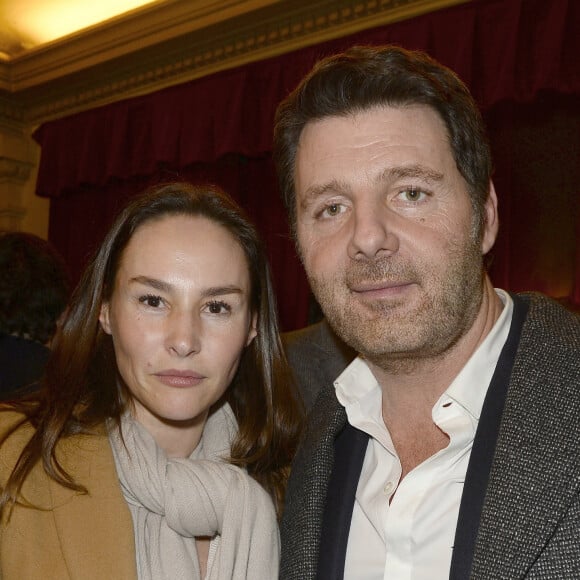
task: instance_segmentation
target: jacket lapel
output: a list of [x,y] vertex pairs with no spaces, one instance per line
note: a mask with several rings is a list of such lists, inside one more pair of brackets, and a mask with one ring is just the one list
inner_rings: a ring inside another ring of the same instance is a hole
[[346,425],[346,412],[336,398],[333,385],[326,385],[321,390],[313,406],[302,442],[294,460],[288,485],[284,512],[281,525],[282,553],[280,575],[284,580],[305,580],[315,578],[317,573],[324,508],[334,461],[334,444],[336,436]]
[[66,470],[73,475],[76,481],[88,488],[88,495],[70,490],[50,480],[55,525],[64,557],[71,577],[86,580],[100,580],[104,578],[132,579],[137,578],[133,528],[131,516],[121,492],[108,439],[105,435],[95,436],[77,436],[63,441],[59,448],[59,458]]
[[485,398],[468,465],[459,512],[450,572],[450,580],[461,580],[469,577],[472,564],[475,543],[491,467],[506,399],[508,387],[524,321],[528,310],[527,304],[513,295],[514,307],[510,330],[504,346],[501,352]]
[[329,484],[327,497],[322,526],[320,551],[317,577],[325,580],[342,579],[344,575],[345,558],[356,492],[369,438],[367,434],[353,427],[348,422],[335,440],[334,453],[335,460]]
[[[545,331],[545,324],[538,323],[537,306],[532,300],[528,317],[525,322],[511,376],[510,384],[481,516],[471,571],[471,579],[507,578],[514,579],[525,578],[553,535],[561,519],[579,492],[580,468],[578,453],[580,404],[577,392],[578,378],[573,365],[567,364],[560,365],[558,361],[577,360],[578,352],[571,352],[570,343],[564,335],[560,343],[556,338],[556,332]],[[547,317],[553,325],[552,331],[558,329],[561,311],[554,308]],[[560,329],[566,328],[566,320],[562,317]]]

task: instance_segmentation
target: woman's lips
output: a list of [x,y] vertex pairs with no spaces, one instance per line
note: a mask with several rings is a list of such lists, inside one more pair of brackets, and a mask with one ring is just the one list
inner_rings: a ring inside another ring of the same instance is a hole
[[201,383],[205,377],[193,371],[187,371],[175,370],[164,370],[154,374],[162,384],[174,387],[188,387],[195,386]]

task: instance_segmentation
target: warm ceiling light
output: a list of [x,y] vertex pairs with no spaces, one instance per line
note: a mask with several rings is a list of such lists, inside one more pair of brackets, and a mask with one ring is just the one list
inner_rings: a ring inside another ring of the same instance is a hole
[[9,2],[0,2],[0,8],[1,16],[9,27],[20,36],[23,48],[31,48],[39,44],[45,43],[70,34],[158,0],[16,0]]

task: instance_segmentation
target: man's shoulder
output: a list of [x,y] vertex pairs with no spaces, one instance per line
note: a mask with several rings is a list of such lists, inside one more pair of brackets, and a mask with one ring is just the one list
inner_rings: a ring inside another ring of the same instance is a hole
[[285,333],[282,336],[283,344],[287,354],[301,353],[311,354],[313,348],[323,352],[328,355],[343,360],[345,366],[356,356],[356,352],[342,341],[336,334],[325,319],[298,330]]
[[297,345],[301,345],[307,343],[318,343],[324,334],[326,324],[323,320],[319,322],[315,323],[299,329],[283,333],[282,338],[284,345],[288,347],[293,347]]
[[526,380],[529,384],[534,383],[537,389],[550,392],[552,397],[557,392],[561,392],[560,396],[565,398],[572,395],[580,400],[580,389],[578,389],[580,378],[580,317],[554,300],[537,293],[525,293],[517,296],[528,303],[528,312],[521,331],[515,370],[526,376]]
[[533,331],[539,340],[548,338],[567,348],[580,348],[580,315],[566,308],[556,301],[540,293],[527,292],[516,295],[529,304],[528,316],[524,325],[524,332]]

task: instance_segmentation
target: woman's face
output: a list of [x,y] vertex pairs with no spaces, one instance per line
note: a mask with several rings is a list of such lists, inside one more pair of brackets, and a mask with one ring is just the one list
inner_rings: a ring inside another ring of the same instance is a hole
[[[199,440],[210,406],[220,398],[234,377],[243,350],[256,335],[256,317],[250,310],[250,276],[246,257],[237,240],[223,227],[204,217],[168,216],[145,224],[137,229],[123,253],[110,302],[103,304],[100,319],[103,330],[112,336],[118,369],[133,398],[136,419],[147,428],[161,446],[172,455],[183,455],[191,452]],[[174,449],[175,445],[183,448],[183,452]]]

